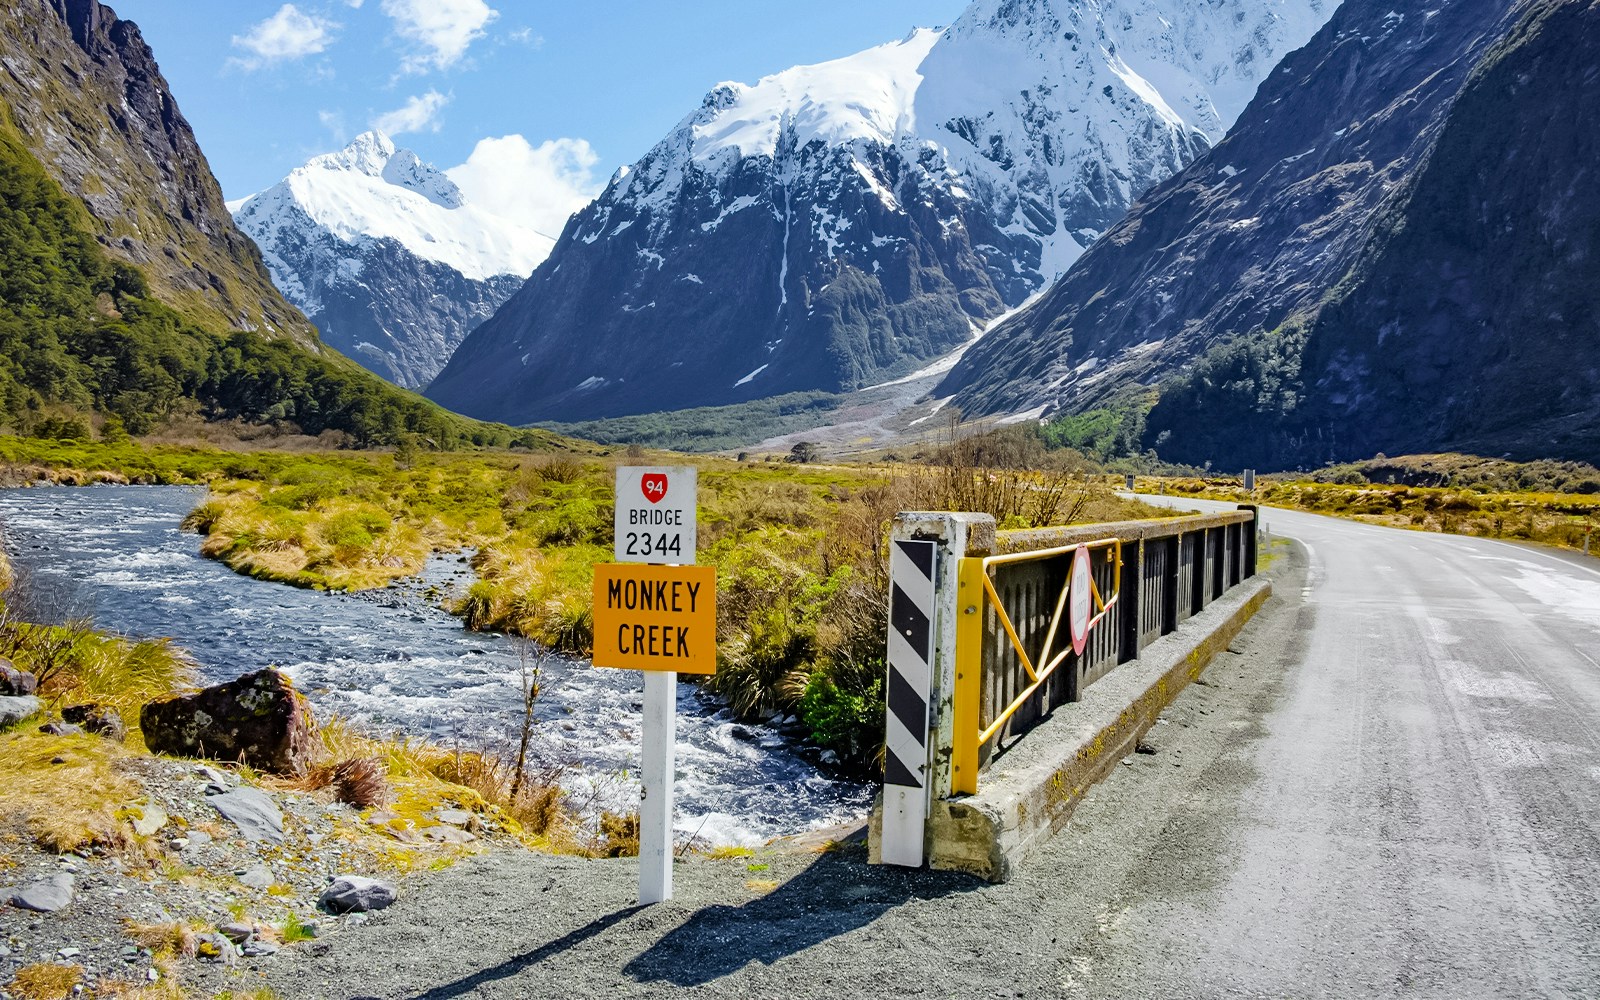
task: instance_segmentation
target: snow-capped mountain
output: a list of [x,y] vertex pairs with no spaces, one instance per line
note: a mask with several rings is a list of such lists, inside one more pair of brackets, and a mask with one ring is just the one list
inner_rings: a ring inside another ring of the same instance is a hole
[[427,385],[468,332],[491,315],[518,287],[554,245],[550,237],[510,222],[467,202],[450,177],[375,130],[360,135],[341,151],[315,157],[273,187],[228,206],[240,228],[259,244],[275,283],[319,328],[325,341],[380,375],[409,388]]
[[467,340],[428,392],[434,399],[475,416],[515,421],[580,418],[720,403],[800,389],[847,389],[906,371],[967,341],[984,321],[1020,303],[1061,272],[1150,185],[1180,169],[1219,138],[1281,55],[1308,39],[1336,5],[1326,0],[976,0],[948,30],[917,30],[902,40],[831,62],[789,69],[752,85],[724,84],[567,226],[551,256],[516,296]]

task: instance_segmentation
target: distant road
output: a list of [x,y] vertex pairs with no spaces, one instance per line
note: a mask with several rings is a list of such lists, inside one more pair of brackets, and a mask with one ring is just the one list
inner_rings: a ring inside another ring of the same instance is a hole
[[[1299,626],[1286,665],[1285,690],[1247,756],[1255,777],[1240,789],[1239,823],[1221,852],[1226,861],[1203,891],[1177,886],[1129,917],[1101,958],[1106,975],[1148,995],[1600,996],[1600,564],[1501,542],[1393,529],[1267,508],[1268,529],[1301,542],[1311,553]],[[1178,506],[1229,509],[1235,505],[1155,498]]]

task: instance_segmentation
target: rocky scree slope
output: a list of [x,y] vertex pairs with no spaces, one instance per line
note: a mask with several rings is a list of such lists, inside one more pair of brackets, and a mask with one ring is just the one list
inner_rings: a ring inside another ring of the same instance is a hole
[[0,100],[30,151],[67,193],[82,200],[97,226],[96,238],[113,256],[139,268],[159,298],[206,325],[287,335],[307,346],[316,347],[315,330],[275,289],[255,245],[235,228],[216,180],[137,26],[95,0],[13,0],[7,4],[0,40]]
[[800,389],[848,390],[913,368],[969,341],[981,323],[1016,305],[1064,269],[1145,188],[1188,163],[1219,137],[1281,54],[1304,41],[1331,11],[1331,0],[1219,0],[1199,6],[1166,0],[977,0],[945,31],[918,30],[903,40],[831,62],[789,69],[750,86],[724,83],[639,162],[617,175],[599,198],[570,221],[549,258],[495,317],[471,334],[429,390],[431,398],[471,415],[507,420],[577,419],[733,402]]
[[230,205],[240,228],[258,243],[277,287],[315,323],[327,343],[394,383],[415,389],[428,385],[466,335],[517,290],[549,251],[554,240],[469,204],[449,177],[377,131],[365,133],[336,153],[315,157],[273,187]]
[[[1517,121],[1517,114],[1540,114],[1523,99],[1503,101],[1499,112],[1464,110],[1464,84],[1489,51],[1512,34],[1530,5],[1494,0],[1404,4],[1348,0],[1308,46],[1283,61],[1222,143],[1146,196],[1042,298],[972,349],[936,391],[970,414],[1073,413],[1103,406],[1139,410],[1161,380],[1188,373],[1163,388],[1144,440],[1170,459],[1274,467],[1403,450],[1467,445],[1486,423],[1452,425],[1431,415],[1441,407],[1460,414],[1481,407],[1480,365],[1496,352],[1514,368],[1548,352],[1529,339],[1510,351],[1506,333],[1491,335],[1446,367],[1439,362],[1479,335],[1436,308],[1443,299],[1474,299],[1469,323],[1484,323],[1508,294],[1528,300],[1520,269],[1502,267],[1508,244],[1490,245],[1489,228],[1514,224],[1529,242],[1550,227],[1581,232],[1583,196],[1556,197],[1584,169],[1570,138],[1548,153],[1537,153],[1538,127]],[[1405,336],[1390,342],[1389,316],[1362,315],[1370,348],[1356,353],[1333,346],[1343,335],[1323,334],[1318,373],[1305,379],[1300,370],[1307,330],[1335,315],[1324,306],[1370,300],[1380,313],[1401,304],[1367,283],[1374,254],[1395,264],[1396,235],[1409,227],[1428,232],[1404,297],[1411,320]],[[1454,203],[1415,201],[1424,175],[1453,176]],[[1521,134],[1521,152],[1491,170],[1481,148]],[[1261,446],[1261,418],[1297,412],[1269,446]],[[1497,194],[1481,185],[1508,170],[1524,176]],[[1567,296],[1586,285],[1568,271]],[[1540,392],[1523,397],[1537,409]],[[1324,402],[1301,409],[1312,395]]]

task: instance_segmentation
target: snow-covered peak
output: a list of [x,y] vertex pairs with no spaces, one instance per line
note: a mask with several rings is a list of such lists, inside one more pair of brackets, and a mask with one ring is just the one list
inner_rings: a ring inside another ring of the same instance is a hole
[[795,67],[762,79],[756,84],[724,83],[712,91],[703,105],[703,119],[692,126],[696,160],[711,161],[730,148],[743,156],[774,156],[781,137],[803,146],[817,139],[832,145],[843,145],[860,138],[887,144],[913,130],[912,109],[916,92],[922,78],[918,68],[940,37],[938,29],[916,29],[904,39],[832,61]]
[[230,205],[238,225],[261,245],[271,266],[278,239],[310,229],[323,229],[348,245],[376,239],[394,239],[418,257],[447,265],[476,281],[500,274],[527,275],[549,254],[553,239],[467,203],[459,187],[444,174],[409,150],[397,148],[387,136],[375,130],[361,134],[342,150],[314,157],[272,188]]
[[695,173],[728,176],[765,160],[781,183],[819,170],[860,177],[884,205],[898,212],[907,175],[881,173],[881,155],[888,150],[922,176],[915,183],[941,187],[957,198],[980,202],[1003,233],[1031,240],[1040,252],[1025,265],[1036,284],[1060,273],[1149,186],[1177,171],[1227,131],[1279,57],[1305,43],[1336,7],[1338,0],[974,0],[948,29],[917,29],[905,38],[832,61],[788,69],[752,84],[722,83],[629,173],[617,175],[602,200],[602,211],[582,238],[591,242],[609,233],[610,206],[626,204],[651,209],[650,237],[663,239],[674,215],[667,207]]
[[302,169],[312,169],[352,171],[374,177],[381,177],[385,167],[396,152],[396,147],[387,135],[377,130],[370,130],[359,135],[341,150],[312,157]]

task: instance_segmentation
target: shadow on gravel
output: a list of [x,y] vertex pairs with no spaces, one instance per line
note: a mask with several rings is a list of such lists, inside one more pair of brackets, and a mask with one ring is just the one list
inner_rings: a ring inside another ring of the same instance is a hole
[[988,883],[963,874],[865,865],[859,857],[828,854],[769,894],[739,906],[718,905],[699,911],[625,966],[623,971],[640,983],[664,981],[680,986],[699,986],[739,970],[753,960],[768,965],[821,942],[868,925],[893,908],[913,900],[928,900],[982,887]]
[[415,1000],[448,1000],[467,995],[492,982],[513,977],[544,960],[554,956],[599,934],[620,921],[640,911],[644,906],[634,905],[597,918],[588,924],[544,945],[465,978],[446,984],[416,995]]

